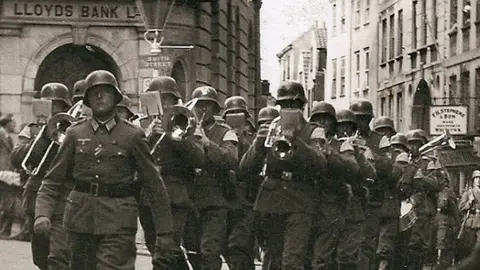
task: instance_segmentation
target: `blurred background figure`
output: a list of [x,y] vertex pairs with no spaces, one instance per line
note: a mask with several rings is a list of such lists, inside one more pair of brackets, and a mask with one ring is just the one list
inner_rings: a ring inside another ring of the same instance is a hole
[[[14,188],[8,183],[4,179],[0,179],[0,236],[5,237],[9,237],[11,233],[11,230],[14,218],[14,213],[15,195]],[[10,134],[15,132],[15,122],[13,119],[12,115],[7,115],[0,118],[0,171],[12,171],[13,169],[12,164],[11,166],[9,155],[13,148],[13,141]]]

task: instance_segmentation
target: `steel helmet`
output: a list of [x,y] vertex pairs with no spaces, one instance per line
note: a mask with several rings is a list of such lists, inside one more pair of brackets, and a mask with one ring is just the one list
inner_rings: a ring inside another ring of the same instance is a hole
[[111,86],[115,90],[116,98],[115,103],[117,104],[121,101],[123,97],[121,92],[118,86],[118,83],[115,77],[111,72],[104,70],[95,70],[88,75],[85,80],[86,84],[86,87],[84,95],[84,103],[87,107],[90,105],[87,97],[89,92],[94,86],[103,85],[107,85]]
[[473,171],[472,175],[472,179],[476,177],[480,177],[480,170],[476,170],[474,171]]
[[272,121],[276,118],[279,117],[279,111],[274,107],[265,107],[261,109],[260,110],[258,114],[258,124],[263,124],[261,123]]
[[349,122],[355,125],[356,125],[356,121],[355,114],[350,110],[339,110],[336,114],[337,123],[345,123]]
[[373,117],[373,108],[372,104],[369,100],[365,99],[359,99],[355,101],[350,105],[350,110],[356,115],[368,115],[372,117]]
[[277,91],[277,97],[276,102],[278,103],[279,101],[288,100],[299,100],[306,104],[307,101],[303,87],[300,83],[291,81],[287,81],[282,83],[279,87]]
[[215,103],[217,107],[217,110],[220,111],[220,105],[218,101],[218,93],[213,87],[209,86],[200,86],[195,89],[192,93],[192,99],[196,99],[199,101],[211,101]]
[[395,162],[398,163],[408,164],[409,162],[409,157],[407,153],[403,152],[399,154],[398,154],[396,158]]
[[407,137],[402,133],[397,133],[391,137],[391,142],[392,146],[398,145],[402,146],[407,149],[408,149],[408,144]]
[[51,101],[56,100],[63,101],[66,105],[71,106],[70,93],[68,89],[64,84],[56,82],[51,82],[53,83],[48,83],[43,86],[40,93],[40,99],[53,100]]
[[390,128],[393,130],[395,130],[393,121],[390,117],[386,116],[381,116],[374,120],[374,130],[381,128]]
[[390,139],[389,139],[385,136],[383,136],[380,141],[379,144],[379,149],[383,149],[392,147],[391,146],[391,142]]
[[120,107],[122,107],[127,109],[130,113],[132,115],[134,114],[131,109],[132,100],[128,97],[129,96],[123,95],[123,97],[121,101],[115,106]]
[[161,76],[154,79],[150,82],[149,86],[146,91],[149,92],[157,91],[161,94],[170,94],[177,98],[178,99],[182,98],[178,90],[176,81],[173,77],[167,76]]
[[251,117],[250,113],[249,113],[246,100],[241,96],[231,96],[225,100],[224,107],[224,111],[223,116],[225,117],[226,114],[233,111],[240,111],[245,113],[247,118]]
[[424,144],[428,142],[428,138],[426,132],[421,129],[413,129],[415,130],[411,130],[406,133],[407,140],[408,142],[415,141],[419,141],[423,143]]
[[314,105],[312,109],[312,112],[310,116],[310,120],[314,115],[321,114],[326,114],[330,116],[334,119],[336,119],[336,111],[334,107],[331,104],[324,101],[320,101],[320,102]]
[[73,95],[72,100],[79,100],[83,99],[86,88],[86,81],[83,79],[76,82],[75,83],[73,87]]

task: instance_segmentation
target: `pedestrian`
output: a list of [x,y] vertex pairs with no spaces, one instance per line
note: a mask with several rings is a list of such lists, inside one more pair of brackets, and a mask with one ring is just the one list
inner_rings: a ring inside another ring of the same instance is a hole
[[[9,237],[10,235],[14,219],[14,215],[13,211],[16,198],[15,189],[6,183],[0,181],[0,236]],[[9,156],[13,148],[13,141],[10,134],[15,132],[15,122],[10,114],[2,117],[0,120],[0,171],[12,171],[13,167]]]
[[171,249],[173,241],[173,223],[168,195],[150,154],[147,140],[143,131],[129,122],[118,118],[115,107],[123,99],[116,78],[109,71],[97,70],[87,75],[84,104],[92,109],[93,117],[78,122],[67,129],[66,136],[39,190],[36,205],[34,230],[40,234],[48,234],[51,228],[51,221],[57,201],[65,188],[72,189],[68,197],[64,215],[64,228],[69,232],[70,256],[70,269],[134,269],[136,254],[135,236],[137,229],[138,208],[136,198],[138,187],[133,178],[136,171],[139,175],[153,209],[157,236],[156,250],[152,261],[154,269],[171,269],[172,264]]

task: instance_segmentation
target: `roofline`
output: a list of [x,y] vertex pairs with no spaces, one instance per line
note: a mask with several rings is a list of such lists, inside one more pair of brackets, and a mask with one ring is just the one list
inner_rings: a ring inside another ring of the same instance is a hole
[[285,54],[291,50],[292,50],[293,46],[294,45],[290,44],[288,45],[277,54],[276,55],[278,59],[281,59]]

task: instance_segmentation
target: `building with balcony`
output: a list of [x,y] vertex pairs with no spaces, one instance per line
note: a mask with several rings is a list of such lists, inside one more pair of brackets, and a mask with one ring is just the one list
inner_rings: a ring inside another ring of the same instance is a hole
[[35,121],[32,111],[32,100],[44,84],[50,82],[61,82],[72,88],[75,81],[82,79],[93,70],[106,69],[116,75],[123,92],[133,99],[134,110],[138,110],[138,96],[147,86],[155,68],[159,75],[170,75],[176,79],[184,100],[188,100],[193,89],[202,85],[210,85],[219,90],[222,105],[227,96],[240,95],[246,98],[254,116],[266,102],[262,96],[262,86],[260,74],[260,16],[261,0],[231,0],[219,1],[199,0],[177,1],[166,24],[163,45],[193,45],[194,49],[165,49],[155,58],[148,58],[150,50],[143,38],[145,28],[134,0],[65,1],[61,3],[40,0],[24,1],[1,0],[0,27],[0,48],[2,55],[0,66],[0,107],[3,114],[13,113],[19,122]]
[[285,47],[281,52],[277,54],[281,69],[281,81],[293,80],[301,83],[305,89],[305,93],[309,103],[305,108],[305,116],[309,116],[313,101],[324,100],[324,88],[327,51],[327,30],[325,25],[320,27],[318,23],[303,33],[290,44]]

